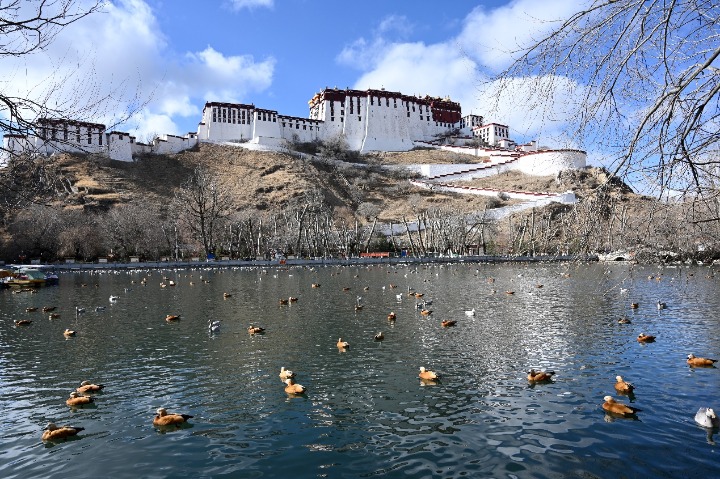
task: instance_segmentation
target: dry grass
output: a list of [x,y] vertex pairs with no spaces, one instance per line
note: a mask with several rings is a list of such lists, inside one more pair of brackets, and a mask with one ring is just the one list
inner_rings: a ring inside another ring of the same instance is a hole
[[[195,148],[175,155],[149,155],[133,163],[113,162],[90,156],[59,155],[50,160],[63,182],[72,184],[77,193],[65,197],[63,201],[66,206],[82,204],[87,208],[107,208],[114,205],[138,201],[167,205],[197,166],[201,165],[213,171],[230,191],[238,211],[250,214],[279,212],[291,207],[304,204],[309,196],[320,196],[336,215],[351,221],[356,217],[363,222],[376,215],[380,221],[399,221],[416,217],[419,212],[430,209],[440,209],[463,213],[482,211],[489,205],[496,207],[512,203],[500,201],[497,197],[454,194],[415,188],[407,181],[410,173],[374,168],[375,164],[468,163],[468,157],[437,150],[418,150],[409,152],[376,154],[367,157],[369,168],[347,167],[300,159],[284,153],[251,151],[244,148],[202,144]],[[579,187],[574,176],[557,180],[554,176],[534,177],[513,172],[503,175],[460,183],[473,186],[512,190],[558,192]],[[589,175],[592,181],[597,181],[596,176]],[[580,179],[587,180],[588,173]]]

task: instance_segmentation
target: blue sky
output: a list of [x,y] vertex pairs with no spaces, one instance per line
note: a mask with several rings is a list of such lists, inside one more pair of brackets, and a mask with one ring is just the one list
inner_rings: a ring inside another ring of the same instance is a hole
[[539,137],[556,146],[576,146],[573,139],[563,138],[560,132],[570,119],[563,116],[562,97],[548,111],[536,112],[513,103],[512,95],[500,99],[499,108],[492,109],[483,81],[509,63],[511,50],[548,30],[554,22],[576,11],[579,2],[560,0],[413,1],[409,2],[370,0],[353,3],[325,0],[108,0],[103,12],[92,15],[65,29],[46,52],[4,61],[5,89],[23,95],[45,95],[60,106],[68,105],[82,113],[82,119],[112,124],[130,104],[140,108],[137,114],[116,129],[133,132],[143,141],[154,134],[195,132],[205,101],[243,102],[301,117],[308,116],[307,100],[324,87],[381,88],[411,94],[447,96],[462,103],[464,113],[484,114],[487,120],[509,124],[513,138],[523,141]]

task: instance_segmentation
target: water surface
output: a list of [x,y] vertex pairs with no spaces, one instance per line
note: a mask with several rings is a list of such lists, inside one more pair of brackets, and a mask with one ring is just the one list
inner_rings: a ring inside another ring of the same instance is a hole
[[[720,371],[716,368],[688,368],[685,355],[720,356],[720,300],[717,281],[708,267],[665,268],[618,265],[455,265],[256,269],[63,273],[59,286],[39,289],[36,294],[0,292],[0,404],[5,415],[0,423],[0,476],[7,478],[52,477],[291,477],[719,477],[716,439],[694,423],[693,416],[701,405],[719,409]],[[107,385],[92,407],[72,410],[63,401],[84,379]],[[77,439],[56,444],[41,443],[42,428],[50,421],[86,427]],[[155,408],[195,415],[189,427],[161,432],[151,426]],[[635,420],[606,417],[600,406],[608,393],[643,410]],[[281,365],[293,370],[308,392],[302,397],[288,397],[277,375]],[[525,374],[530,367],[556,370],[553,383],[529,385]],[[637,385],[634,398],[618,397],[612,388],[617,374]],[[431,316],[420,316],[408,287],[433,300]],[[442,381],[425,386],[416,378],[420,365],[441,373]],[[62,317],[50,321],[46,313],[26,313],[25,307],[55,305]],[[657,335],[656,343],[640,344],[634,339],[641,332]],[[221,320],[221,332],[209,335],[207,320]],[[247,335],[250,323],[266,328],[265,335]],[[343,353],[334,344],[340,336],[352,346]],[[15,327],[14,319],[33,318],[31,326]],[[441,328],[442,319],[458,320],[456,328]],[[182,314],[180,322],[166,323],[166,314]],[[279,298],[298,297],[299,302],[280,306]],[[79,331],[72,339],[62,337],[65,327]],[[386,334],[383,343],[372,340],[379,330]],[[394,324],[387,321],[389,311],[398,313]],[[667,303],[667,310],[656,309],[658,299]],[[625,314],[633,324],[616,323]],[[75,306],[86,308],[85,314],[75,315]],[[353,310],[359,295],[363,310]],[[474,317],[463,312],[475,308]]]

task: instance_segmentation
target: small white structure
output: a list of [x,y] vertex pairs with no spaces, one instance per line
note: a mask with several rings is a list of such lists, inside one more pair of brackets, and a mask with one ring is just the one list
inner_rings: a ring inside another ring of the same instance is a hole
[[113,160],[122,161],[133,161],[133,155],[144,153],[176,153],[194,146],[197,142],[197,134],[193,132],[183,137],[172,135],[164,135],[156,138],[151,145],[146,145],[135,142],[135,137],[126,132],[112,131],[107,131],[105,125],[68,119],[43,119],[38,120],[35,126],[35,131],[28,135],[6,134],[3,138],[3,148],[5,155],[37,154],[47,156],[57,153],[103,154]]
[[509,126],[496,123],[490,123],[485,125],[472,127],[473,136],[484,142],[484,144],[491,146],[501,146],[508,147],[507,142],[505,145],[501,145],[502,142],[506,142],[510,140],[509,135]]

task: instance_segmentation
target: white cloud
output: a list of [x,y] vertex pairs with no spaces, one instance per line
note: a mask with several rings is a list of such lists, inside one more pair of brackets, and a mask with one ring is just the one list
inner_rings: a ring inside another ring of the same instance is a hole
[[106,3],[103,13],[93,14],[65,28],[45,52],[3,60],[2,93],[28,98],[35,98],[67,111],[69,117],[103,123],[111,126],[132,107],[140,109],[138,116],[116,128],[129,130],[141,137],[151,133],[180,133],[174,128],[183,118],[198,117],[205,100],[241,101],[248,94],[266,89],[272,83],[275,61],[272,57],[257,62],[249,55],[228,55],[209,46],[203,51],[177,55],[171,51],[151,8],[142,0],[121,0]]
[[[517,0],[494,10],[478,7],[466,16],[457,35],[435,44],[397,42],[389,41],[383,33],[386,27],[383,21],[371,41],[361,38],[344,48],[336,59],[339,63],[356,67],[364,71],[353,87],[360,89],[385,87],[386,89],[411,94],[446,96],[461,103],[464,114],[474,113],[485,116],[486,120],[508,124],[513,132],[512,136],[521,141],[540,137],[542,141],[557,146],[575,146],[573,140],[562,136],[560,132],[572,119],[567,114],[571,94],[578,87],[564,78],[543,78],[517,79],[500,97],[496,96],[497,85],[487,83],[487,78],[510,62],[510,52],[551,28],[551,21],[568,15],[579,8],[577,2],[562,0],[539,2],[532,0]],[[551,88],[556,96],[547,110],[525,101],[532,88]]]
[[337,55],[336,60],[338,62],[356,69],[365,70],[376,65],[392,46],[394,41],[400,41],[408,37],[413,30],[413,26],[405,16],[397,15],[389,15],[381,20],[377,28],[373,31],[371,40],[367,40],[362,37],[345,46],[341,52]]
[[508,65],[512,58],[514,52],[558,26],[559,21],[578,11],[587,0],[582,1],[572,0],[556,0],[539,2],[535,0],[515,0],[506,5],[489,11],[483,6],[477,7],[465,17],[462,30],[455,40],[461,50],[484,66],[496,70]]
[[234,10],[240,10],[244,8],[252,9],[258,7],[264,7],[271,8],[274,4],[274,0],[230,0],[231,5]]

